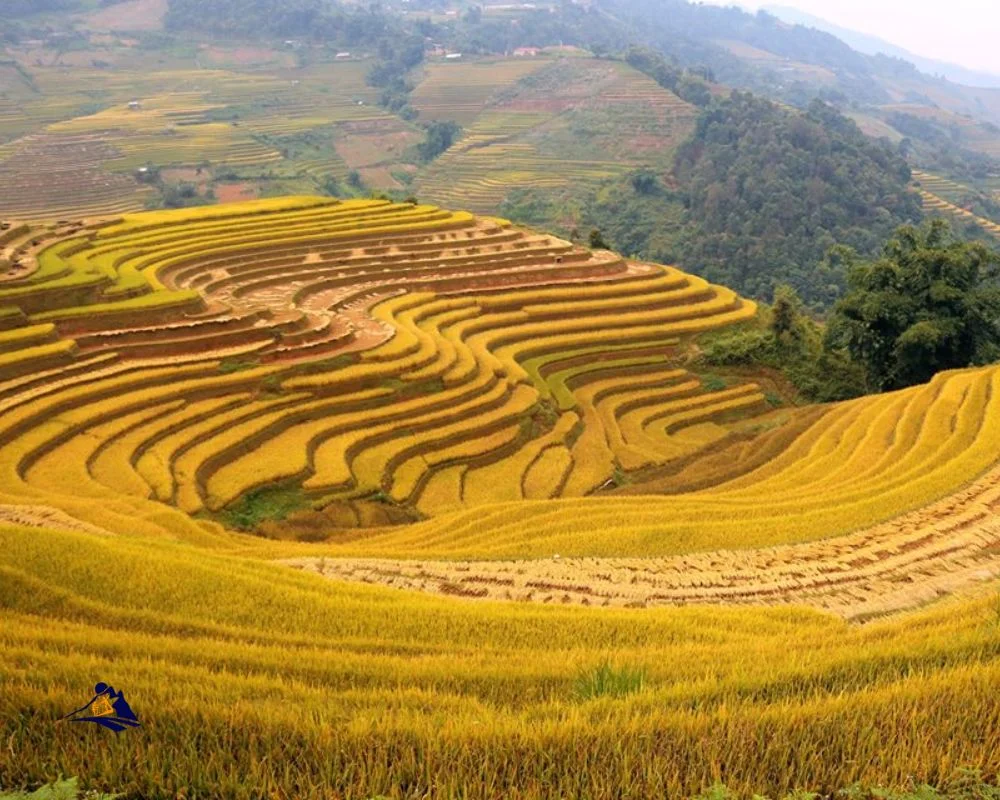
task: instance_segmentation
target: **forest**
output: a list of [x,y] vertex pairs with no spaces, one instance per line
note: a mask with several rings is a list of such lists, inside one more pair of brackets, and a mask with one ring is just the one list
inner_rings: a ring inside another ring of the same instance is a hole
[[[806,113],[793,111],[748,93],[734,92],[730,97],[715,101],[703,111],[693,136],[680,148],[669,176],[643,169],[609,185],[577,205],[577,230],[598,229],[612,248],[656,261],[680,263],[749,296],[770,300],[777,285],[790,284],[813,311],[824,312],[842,294],[848,283],[846,265],[827,252],[841,244],[866,257],[875,255],[897,226],[921,220],[920,197],[907,189],[911,171],[895,146],[864,136],[854,123],[831,106],[817,100]],[[559,199],[546,198],[536,191],[514,192],[502,209],[506,215],[536,224],[553,224],[566,212]]]
[[908,190],[911,170],[892,145],[865,137],[853,122],[819,100],[804,114],[790,113],[769,101],[736,92],[701,117],[695,136],[679,150],[674,172],[683,189],[690,220],[677,249],[687,263],[698,263],[708,278],[729,284],[752,296],[769,296],[778,283],[793,285],[810,304],[828,305],[843,291],[846,276],[823,262],[827,251],[839,243],[870,256],[899,224],[921,219],[920,198]]

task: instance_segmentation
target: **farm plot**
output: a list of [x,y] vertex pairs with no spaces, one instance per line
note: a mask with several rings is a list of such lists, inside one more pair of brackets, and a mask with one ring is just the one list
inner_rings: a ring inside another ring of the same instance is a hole
[[928,212],[948,217],[957,222],[967,224],[974,224],[988,234],[996,238],[1000,238],[1000,225],[990,220],[979,216],[966,209],[956,205],[925,189],[918,189],[922,199],[924,210]]
[[[365,539],[367,553],[394,556],[660,555],[721,547],[773,545],[845,533],[934,501],[989,468],[997,458],[987,443],[998,437],[996,370],[944,374],[926,387],[773,418],[777,432],[758,441],[772,455],[764,462],[740,455],[748,444],[735,423],[769,411],[762,390],[751,382],[709,387],[683,366],[690,336],[752,317],[755,307],[729,291],[674,269],[626,261],[607,251],[590,252],[553,237],[519,230],[506,222],[419,205],[303,197],[127,216],[117,224],[67,229],[38,244],[35,270],[0,285],[0,302],[12,309],[0,346],[6,377],[0,396],[28,415],[37,396],[73,413],[10,418],[11,482],[63,509],[50,476],[56,466],[109,489],[107,459],[97,455],[93,444],[125,437],[130,504],[150,498],[193,512],[221,512],[262,488],[293,483],[318,505],[382,495],[433,519]],[[676,472],[678,488],[670,498],[632,499],[621,476],[667,466]],[[76,365],[108,357],[109,390],[78,395],[106,372],[81,373]],[[186,385],[156,366],[178,360],[194,373]],[[619,486],[615,495],[535,504],[538,499],[580,497]],[[583,537],[577,526],[583,509],[593,525]],[[186,397],[190,415],[163,405]],[[30,231],[8,233],[14,249]],[[111,420],[129,417],[134,423],[119,431]]]
[[[590,252],[554,237],[518,230],[508,223],[419,205],[307,198],[284,199],[126,216],[117,223],[88,228],[72,225],[39,245],[35,270],[0,287],[0,299],[17,313],[0,344],[36,370],[43,354],[67,360],[67,381],[28,380],[9,366],[9,402],[28,417],[11,416],[10,468],[43,503],[60,507],[58,488],[71,483],[89,496],[105,498],[116,482],[126,506],[151,498],[191,512],[223,510],[259,488],[294,481],[315,500],[351,500],[381,492],[428,515],[507,498],[585,494],[611,479],[615,470],[680,458],[712,440],[689,438],[687,428],[719,419],[718,436],[725,436],[726,393],[713,393],[675,366],[680,338],[752,316],[755,307],[723,289],[673,269],[630,263],[607,251]],[[652,433],[624,429],[625,415],[643,409],[657,421],[676,410],[693,412]],[[110,356],[106,371],[78,374],[75,363]],[[761,398],[754,386],[740,388],[748,412]],[[582,352],[600,369],[585,370],[577,364]],[[159,364],[178,363],[173,380]],[[34,397],[45,398],[45,411],[34,412]],[[98,525],[107,505],[87,521]],[[10,231],[14,243],[26,232]]]
[[[112,217],[141,209],[159,198],[157,192],[140,180],[139,169],[201,167],[211,181],[213,173],[221,184],[250,181],[251,196],[269,181],[308,192],[327,185],[329,179],[343,180],[351,169],[359,169],[372,187],[399,188],[388,169],[402,164],[404,151],[420,138],[416,129],[377,107],[378,94],[365,84],[366,62],[316,64],[305,68],[246,72],[218,69],[95,69],[91,67],[33,66],[22,74],[11,68],[12,75],[24,84],[22,93],[0,99],[0,155],[0,176],[13,189],[0,198],[0,219],[47,220]],[[343,160],[334,148],[346,148]]]
[[[285,796],[333,786],[347,796],[376,796],[405,782],[425,794],[487,780],[533,800],[559,796],[691,796],[716,779],[715,766],[725,760],[731,786],[780,796],[807,784],[831,792],[862,778],[903,784],[949,763],[998,764],[994,603],[974,596],[869,627],[851,626],[804,603],[860,621],[924,603],[997,576],[1000,367],[943,373],[926,386],[817,408],[770,410],[756,384],[707,382],[688,371],[692,336],[753,317],[754,304],[675,268],[633,262],[494,219],[417,204],[296,197],[133,215],[93,225],[9,226],[0,236],[8,268],[0,273],[0,690],[4,785],[36,782],[54,768],[130,793],[222,785],[249,763],[254,780]],[[140,740],[126,787],[115,748],[92,748],[49,722],[77,700],[81,672],[127,670],[156,745]],[[644,688],[630,697],[593,697],[577,688],[609,651],[642,669]],[[824,755],[822,776],[778,750],[748,746],[777,737]],[[216,758],[191,758],[190,745],[207,727],[228,743]],[[704,608],[707,603],[782,605],[775,608]],[[284,767],[289,740],[295,745],[296,775]],[[284,541],[241,535],[226,526],[273,534]],[[284,514],[303,536],[289,542]],[[5,372],[13,355],[30,367]],[[55,360],[37,349],[68,348]]]
[[[446,205],[461,206],[484,214],[499,207],[510,191],[517,188],[592,190],[603,182],[622,175],[641,165],[666,163],[681,140],[693,130],[695,109],[635,70],[621,64],[585,59],[565,59],[541,68],[501,94],[465,130],[461,139],[420,176],[416,184],[420,195]],[[622,138],[621,130],[629,130],[629,137]]]
[[724,550],[661,558],[551,558],[528,561],[405,561],[334,558],[289,560],[285,564],[336,579],[382,584],[440,594],[456,594],[475,599],[638,608],[695,604],[808,605],[858,621],[918,607],[947,594],[971,590],[1000,576],[1000,471],[994,469],[956,495],[864,531],[828,541],[743,551]]
[[[710,449],[704,453],[706,467],[716,470],[711,487],[664,496],[607,496],[539,503],[503,503],[469,512],[456,512],[404,529],[365,539],[365,554],[403,558],[543,558],[558,553],[564,556],[664,556],[701,550],[765,547],[835,536],[865,528],[935,502],[989,471],[998,462],[994,443],[1000,435],[1000,369],[990,368],[941,374],[928,385],[888,395],[864,398],[829,407],[764,463],[741,469],[738,458],[731,456],[728,476]],[[593,464],[605,443],[598,438],[585,463]],[[647,424],[645,432],[664,433],[670,430]]]
[[425,75],[413,92],[411,103],[419,112],[423,120],[451,120],[465,126],[473,122],[482,110],[497,93],[509,88],[521,79],[549,63],[544,60],[513,59],[509,60],[462,63],[430,63],[425,69]]

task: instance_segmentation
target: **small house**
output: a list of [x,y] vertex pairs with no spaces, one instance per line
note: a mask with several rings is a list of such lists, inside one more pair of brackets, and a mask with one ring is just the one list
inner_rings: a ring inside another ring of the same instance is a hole
[[128,109],[134,111],[141,110],[141,104],[138,100],[133,100],[128,103]]

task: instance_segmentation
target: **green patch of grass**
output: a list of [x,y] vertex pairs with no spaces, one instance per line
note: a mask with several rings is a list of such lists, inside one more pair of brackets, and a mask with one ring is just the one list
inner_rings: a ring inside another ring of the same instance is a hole
[[764,396],[767,403],[773,407],[777,408],[783,406],[784,402],[781,396],[774,392],[766,392]]
[[217,371],[221,374],[230,374],[249,370],[258,367],[261,363],[256,359],[246,359],[229,358],[221,360]]
[[285,377],[320,374],[339,370],[358,363],[359,357],[353,353],[346,353],[334,357],[301,363],[293,366],[284,373]]
[[228,527],[243,531],[252,531],[265,521],[282,521],[290,514],[310,507],[310,502],[300,484],[296,482],[289,482],[261,488],[251,491],[234,504],[221,512],[221,521]]
[[47,784],[32,792],[23,792],[19,791],[11,792],[0,790],[0,800],[112,800],[124,796],[119,794],[107,794],[90,791],[81,793],[78,784],[78,779],[74,777],[67,780],[61,780]]
[[611,480],[615,487],[621,487],[631,482],[627,475],[620,466],[615,466]]
[[717,375],[706,375],[703,380],[703,388],[705,392],[716,392],[724,390],[728,387],[727,381],[723,378]]
[[424,381],[408,381],[390,377],[380,381],[378,385],[383,388],[397,392],[399,399],[417,396],[427,396],[439,393],[444,390],[444,384],[442,378],[436,378]]
[[625,666],[617,667],[609,661],[604,661],[595,667],[580,673],[576,680],[574,691],[576,698],[580,700],[587,700],[603,697],[620,697],[642,691],[647,683],[646,672],[642,668]]

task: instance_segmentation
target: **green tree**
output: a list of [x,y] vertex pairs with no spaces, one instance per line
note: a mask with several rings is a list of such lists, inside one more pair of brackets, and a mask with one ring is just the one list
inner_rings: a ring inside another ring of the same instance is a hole
[[901,226],[875,262],[854,265],[848,273],[848,293],[837,303],[829,327],[827,339],[829,346],[844,348],[865,370],[870,389],[887,390],[926,382],[938,371],[987,363],[1000,357],[1000,254],[979,242],[962,242],[956,238],[948,222],[937,219],[922,227]]
[[589,246],[593,249],[611,249],[598,229],[592,229],[589,235]]
[[786,284],[776,286],[771,313],[770,330],[779,341],[791,339],[797,340],[803,337],[802,324],[803,303],[794,288]]
[[658,177],[655,171],[649,168],[642,168],[631,174],[630,179],[632,186],[637,193],[641,195],[652,195],[658,193],[661,189],[661,185]]
[[426,127],[427,134],[424,142],[418,145],[418,154],[422,161],[427,162],[431,161],[451,147],[460,134],[461,129],[459,125],[452,121],[439,121],[431,121]]

